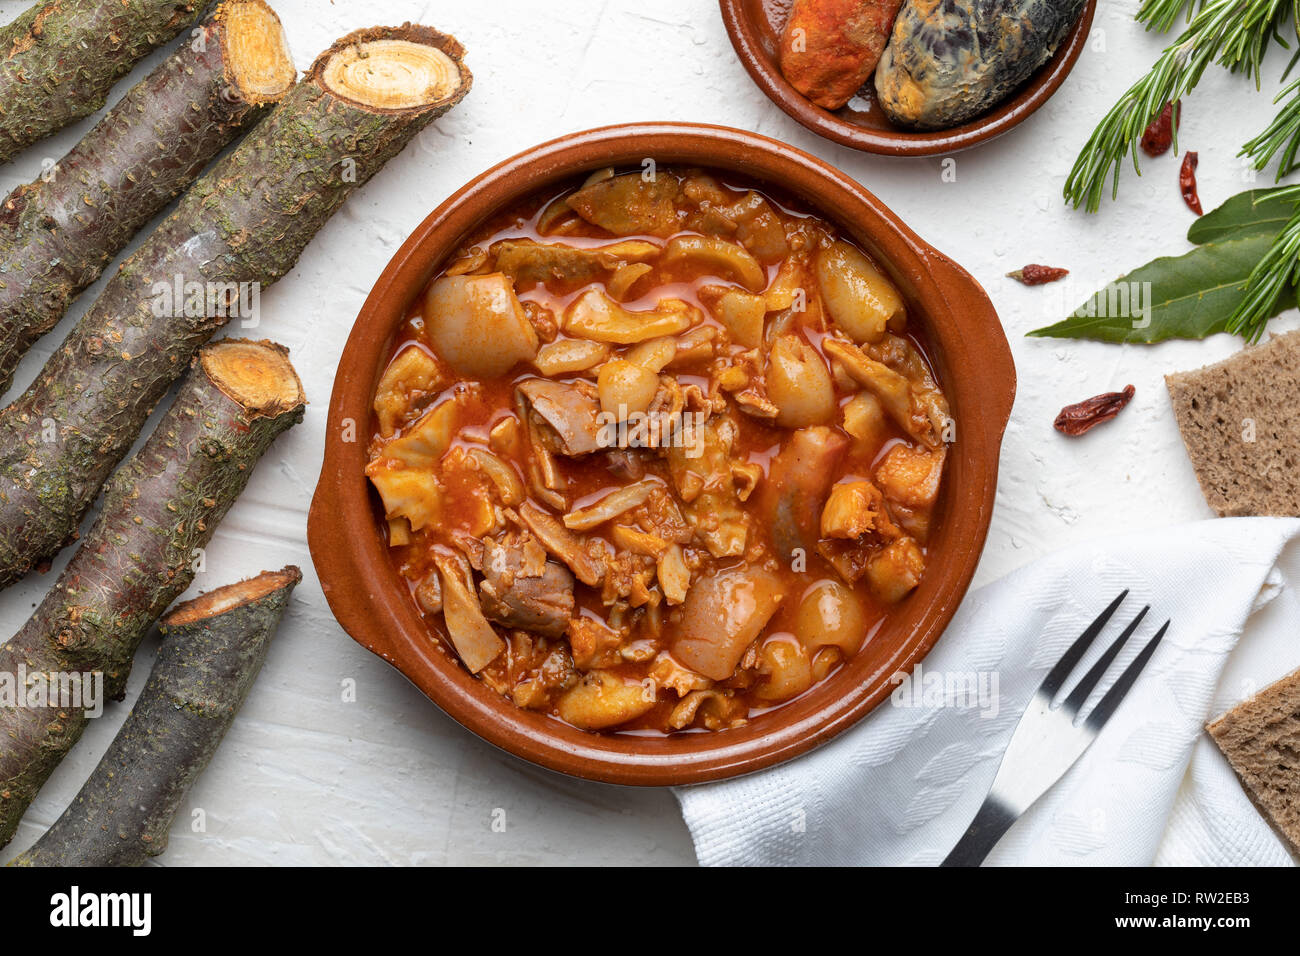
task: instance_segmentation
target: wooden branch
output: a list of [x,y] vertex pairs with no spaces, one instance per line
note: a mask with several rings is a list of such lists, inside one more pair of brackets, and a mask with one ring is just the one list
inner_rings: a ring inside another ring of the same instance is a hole
[[95,280],[135,233],[194,181],[211,160],[241,132],[262,117],[292,86],[296,75],[277,15],[263,0],[233,0],[221,6],[177,52],[128,92],[59,164],[34,181],[13,191],[0,206],[0,394],[8,389],[17,364],[34,342],[58,322],[74,298]]
[[124,265],[25,394],[0,415],[0,587],[8,585],[67,544],[111,468],[128,451],[152,409],[195,352],[227,318],[224,300],[203,310],[160,309],[160,290],[188,282],[209,290],[234,284],[268,286],[287,272],[312,237],[344,200],[404,147],[415,134],[465,96],[471,82],[458,42],[428,27],[409,26],[361,31],[346,37],[319,58],[306,77],[242,143],[191,188],[175,211]]
[[0,29],[0,162],[4,162],[27,146],[102,108],[112,85],[146,55],[166,43],[198,19],[209,0],[43,0]]
[[147,683],[114,741],[71,805],[37,843],[10,863],[17,866],[139,866],[166,850],[170,826],[191,786],[210,762],[255,681],[294,586],[302,579],[300,569],[290,566],[278,572],[266,571],[249,580],[219,588],[174,608],[159,625],[165,637]]
[[[197,557],[249,479],[254,465],[277,435],[301,419],[305,402],[299,381],[281,345],[225,339],[202,350],[178,396],[144,446],[107,484],[102,513],[62,575],[25,626],[0,649],[0,675],[64,673],[103,674],[105,695],[120,699],[140,640],[165,609],[192,582]],[[6,844],[35,794],[82,733],[87,719],[84,708],[20,705],[0,708],[0,846]]]

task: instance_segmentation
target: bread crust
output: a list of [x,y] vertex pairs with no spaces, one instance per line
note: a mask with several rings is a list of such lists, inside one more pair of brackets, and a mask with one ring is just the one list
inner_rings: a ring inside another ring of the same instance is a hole
[[1207,724],[1206,729],[1229,762],[1251,801],[1278,834],[1292,855],[1300,859],[1300,672],[1299,668]]
[[1166,383],[1180,432],[1206,502],[1220,516],[1300,516],[1300,398],[1300,330],[1271,338],[1266,344],[1245,349],[1225,361],[1198,370],[1166,375]]

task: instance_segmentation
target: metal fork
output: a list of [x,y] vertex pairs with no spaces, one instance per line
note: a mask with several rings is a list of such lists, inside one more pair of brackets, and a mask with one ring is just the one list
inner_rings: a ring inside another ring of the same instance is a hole
[[1146,605],[1057,707],[1053,701],[1080,660],[1128,595],[1126,589],[1095,619],[1046,676],[1016,727],[989,793],[965,834],[945,859],[941,866],[978,866],[1015,821],[1063,775],[1088,748],[1133,685],[1170,625],[1167,620],[1084,719],[1079,720],[1079,711],[1151,608]]

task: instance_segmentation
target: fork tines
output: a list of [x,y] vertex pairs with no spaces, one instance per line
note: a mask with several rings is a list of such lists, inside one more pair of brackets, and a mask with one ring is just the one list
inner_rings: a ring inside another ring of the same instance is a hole
[[[1125,590],[1111,602],[1070,647],[1045,678],[1037,693],[1054,700],[1065,681],[1130,592]],[[1116,709],[1143,669],[1168,629],[1171,622],[1167,620],[1124,670],[1086,718],[1086,726],[1093,731],[1099,731]],[[1073,720],[1096,688],[1128,640],[1134,633],[1150,610],[1149,605],[1143,607],[1080,680],[1060,706]]]

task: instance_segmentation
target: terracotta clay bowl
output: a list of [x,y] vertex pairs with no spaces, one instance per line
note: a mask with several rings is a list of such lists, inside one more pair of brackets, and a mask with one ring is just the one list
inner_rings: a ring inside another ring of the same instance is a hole
[[[716,780],[767,767],[807,751],[853,725],[892,692],[891,676],[909,671],[935,645],[968,588],[986,536],[993,509],[1000,444],[1015,394],[1015,370],[1000,321],[984,291],[970,275],[920,239],[859,183],[812,156],[760,135],[722,127],[662,123],[608,127],[570,135],[535,147],[484,172],[435,209],[398,251],[371,292],[353,328],[340,363],[330,404],[324,463],[309,515],[309,545],[324,592],[338,621],[355,640],[396,667],[453,718],[484,739],[529,761],[566,774],[620,784],[673,785]],[[858,655],[808,693],[733,730],[654,736],[583,732],[548,716],[520,709],[469,674],[431,632],[389,561],[379,527],[376,499],[364,474],[372,398],[406,309],[450,254],[483,220],[533,194],[604,166],[638,166],[644,160],[718,168],[777,187],[833,221],[874,257],[903,292],[914,320],[923,324],[932,363],[950,402],[956,430],[930,545],[930,565],[920,586],[895,609]]]
[[931,133],[911,131],[892,124],[872,96],[855,100],[833,113],[813,104],[785,80],[779,68],[776,53],[781,32],[788,15],[791,0],[719,0],[725,27],[744,67],[761,90],[788,115],[812,131],[845,146],[882,155],[919,156],[946,154],[979,145],[1012,129],[1038,110],[1060,87],[1073,68],[1088,38],[1097,2],[1091,0],[1061,48],[1017,93],[990,111],[964,125]]

